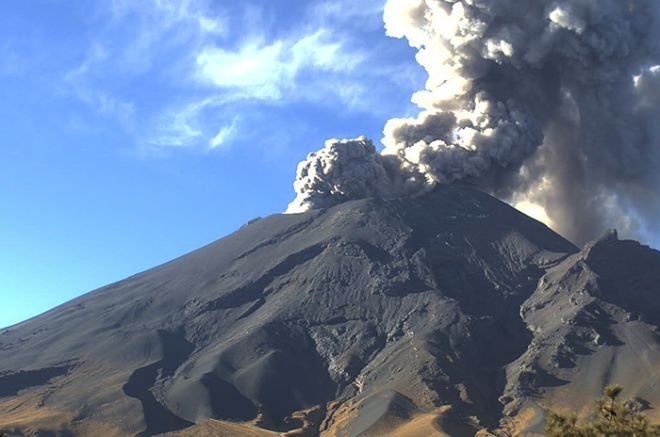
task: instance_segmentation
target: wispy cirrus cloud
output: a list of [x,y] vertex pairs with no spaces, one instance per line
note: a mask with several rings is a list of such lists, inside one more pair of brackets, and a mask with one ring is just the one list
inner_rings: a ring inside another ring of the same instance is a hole
[[300,91],[298,80],[305,73],[318,74],[323,73],[340,75],[351,71],[363,61],[363,55],[348,50],[343,42],[333,40],[328,30],[322,29],[311,34],[268,42],[259,37],[247,41],[235,51],[216,46],[204,47],[196,58],[198,77],[202,82],[212,84],[235,95],[239,99],[256,99],[277,100],[309,97],[314,92],[312,88],[324,88],[330,84],[321,80],[315,81],[313,85]]
[[373,20],[372,17],[376,16],[381,17],[384,9],[384,1],[380,0],[364,0],[360,1],[348,0],[329,0],[314,4],[311,8],[313,15],[319,18],[322,22],[346,24],[376,26],[380,28],[382,23],[378,20]]
[[88,105],[96,112],[100,115],[107,117],[113,117],[126,127],[129,128],[132,123],[135,107],[133,102],[121,98],[95,85],[96,80],[94,70],[96,66],[107,62],[109,55],[107,51],[102,45],[94,44],[90,48],[83,62],[75,68],[68,71],[64,74],[63,81],[60,88],[66,93],[72,95]]
[[214,137],[210,140],[208,144],[209,148],[214,149],[223,149],[226,147],[227,143],[237,132],[238,120],[238,116],[232,120],[231,124],[221,127]]
[[345,0],[330,0],[296,9],[295,26],[281,25],[288,12],[270,4],[261,6],[257,0],[238,4],[219,4],[204,0],[147,0],[143,2],[113,0],[109,7],[99,7],[89,25],[99,29],[92,32],[81,60],[63,73],[62,86],[66,92],[105,116],[114,116],[134,139],[135,145],[141,155],[161,155],[184,149],[212,152],[230,148],[232,142],[245,137],[239,132],[250,123],[255,111],[276,108],[280,111],[307,102],[355,113],[378,110],[386,106],[383,98],[373,91],[373,84],[389,91],[399,78],[385,67],[372,68],[376,51],[361,32],[381,32],[382,0],[369,0],[359,6]]

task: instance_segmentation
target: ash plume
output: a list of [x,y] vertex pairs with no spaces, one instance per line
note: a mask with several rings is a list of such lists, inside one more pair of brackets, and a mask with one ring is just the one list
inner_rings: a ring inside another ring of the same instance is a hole
[[616,226],[633,235],[640,226],[651,227],[660,211],[660,166],[660,2],[653,0],[388,0],[383,13],[387,35],[406,39],[417,51],[416,59],[429,75],[425,89],[413,94],[412,101],[422,109],[416,118],[389,120],[384,128],[383,149],[379,154],[367,139],[332,141],[299,166],[295,189],[298,195],[287,211],[294,212],[327,206],[360,197],[414,195],[439,184],[466,184],[475,186],[512,203],[526,203],[541,206],[556,229],[579,244],[596,236],[606,227]]
[[394,190],[390,177],[384,165],[384,158],[378,153],[372,142],[364,137],[350,140],[341,140],[333,139],[327,140],[323,149],[308,155],[307,159],[298,165],[297,177],[294,183],[294,188],[298,195],[294,201],[289,205],[288,212],[299,212],[311,209],[326,208],[349,200],[367,197],[388,197]]

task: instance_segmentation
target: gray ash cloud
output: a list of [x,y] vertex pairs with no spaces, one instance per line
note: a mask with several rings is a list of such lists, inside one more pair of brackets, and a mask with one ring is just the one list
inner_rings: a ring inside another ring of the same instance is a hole
[[359,197],[414,195],[439,184],[470,184],[515,204],[523,202],[541,206],[557,230],[578,243],[591,239],[607,227],[616,226],[632,234],[641,226],[652,227],[660,211],[659,183],[660,135],[660,2],[653,0],[388,0],[383,15],[388,36],[407,39],[418,51],[416,59],[429,75],[426,86],[411,97],[421,112],[415,118],[389,120],[385,127],[382,153],[364,139],[333,141],[301,163],[295,185],[297,195],[288,212],[325,207]]

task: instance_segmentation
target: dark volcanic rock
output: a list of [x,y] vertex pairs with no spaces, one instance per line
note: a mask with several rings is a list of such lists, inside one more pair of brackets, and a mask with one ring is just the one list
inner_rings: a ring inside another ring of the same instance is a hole
[[[186,427],[210,418],[237,421],[257,420],[262,427],[283,431],[300,425],[291,413],[353,399],[366,405],[353,424],[342,424],[344,435],[356,435],[381,415],[403,420],[444,405],[452,405],[457,415],[476,417],[482,426],[496,427],[505,406],[513,412],[555,390],[569,385],[586,371],[595,375],[579,388],[592,398],[615,376],[660,364],[657,331],[660,300],[658,296],[659,253],[633,242],[619,241],[612,235],[580,251],[551,230],[488,195],[467,189],[442,188],[417,199],[351,201],[330,209],[294,215],[277,215],[253,221],[228,237],[164,265],[86,295],[27,322],[9,328],[0,333],[0,380],[19,381],[26,372],[44,372],[43,377],[0,395],[39,396],[43,405],[76,414],[75,420],[113,425],[123,434],[153,435]],[[629,377],[621,382],[653,407],[660,396]],[[318,433],[334,427],[330,409]],[[57,376],[46,369],[63,369],[63,363],[76,363]],[[633,348],[620,364],[624,346]]]
[[615,231],[610,231],[600,239],[587,245],[583,250],[550,269],[541,279],[536,292],[521,306],[521,314],[534,336],[526,352],[517,360],[507,367],[508,383],[504,400],[509,411],[516,411],[528,402],[529,396],[538,397],[543,393],[546,405],[559,405],[579,411],[592,406],[592,401],[604,385],[616,383],[626,387],[626,396],[637,396],[644,402],[652,401],[655,407],[660,399],[660,338],[659,334],[660,296],[660,253],[633,241],[619,241]]

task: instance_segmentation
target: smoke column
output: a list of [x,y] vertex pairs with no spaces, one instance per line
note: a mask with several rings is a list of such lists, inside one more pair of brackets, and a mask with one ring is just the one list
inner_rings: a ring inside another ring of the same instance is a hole
[[295,188],[297,195],[287,212],[326,207],[352,199],[374,196],[384,197],[419,194],[438,184],[466,184],[487,191],[513,204],[539,205],[557,230],[579,244],[597,236],[604,228],[615,226],[632,236],[643,228],[655,230],[660,204],[660,6],[659,0],[388,0],[383,13],[387,35],[406,39],[417,51],[416,59],[429,75],[425,89],[413,94],[412,101],[421,109],[417,118],[391,120],[384,126],[383,151],[379,154],[369,139],[329,140],[321,151],[312,154],[299,165]]

